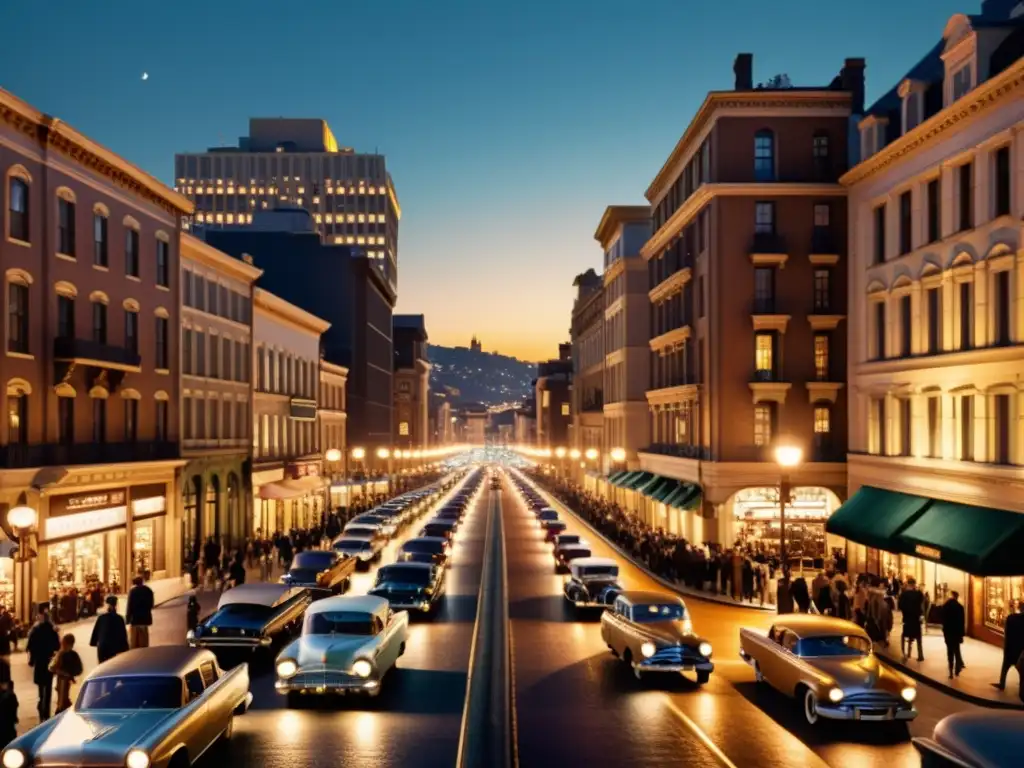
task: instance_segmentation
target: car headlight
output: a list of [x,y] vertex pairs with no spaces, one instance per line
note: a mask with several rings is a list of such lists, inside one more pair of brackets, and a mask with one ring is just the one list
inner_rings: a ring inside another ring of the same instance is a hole
[[145,752],[139,749],[131,749],[126,756],[126,764],[127,768],[149,768],[151,761],[149,755]]
[[916,700],[917,692],[916,688],[911,686],[906,686],[901,691],[901,696],[905,702],[911,703]]
[[829,700],[833,703],[838,703],[844,698],[845,694],[843,690],[839,688],[833,688],[829,690],[828,696]]
[[276,671],[279,677],[284,678],[289,678],[295,675],[298,669],[297,664],[294,660],[286,659],[278,662],[276,666]]
[[3,753],[2,763],[5,768],[21,768],[26,765],[27,761],[25,753],[18,749],[10,749]]
[[352,665],[352,673],[361,678],[367,678],[372,674],[373,668],[372,664],[368,661],[364,659],[359,659]]
[[698,647],[698,650],[701,655],[708,658],[712,656],[713,649],[711,644],[705,641],[700,643]]
[[191,641],[195,640],[196,634],[194,630],[189,630],[186,634],[186,639],[187,641]]
[[692,626],[692,621],[689,619],[685,619],[682,624],[682,631],[686,634],[692,634],[693,629]]
[[642,655],[646,658],[653,656],[656,652],[656,647],[654,643],[650,642],[646,642],[641,645],[640,651]]

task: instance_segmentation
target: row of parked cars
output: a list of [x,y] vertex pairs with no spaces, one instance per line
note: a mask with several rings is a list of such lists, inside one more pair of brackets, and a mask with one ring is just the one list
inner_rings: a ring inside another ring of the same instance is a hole
[[[278,584],[250,583],[228,590],[220,598],[217,609],[188,634],[185,646],[158,646],[128,651],[96,667],[83,683],[73,706],[12,741],[0,755],[1,768],[30,768],[37,765],[120,766],[127,768],[187,768],[218,741],[232,737],[234,716],[246,712],[252,701],[249,663],[257,652],[271,656],[280,648],[275,661],[276,687],[292,704],[304,694],[359,692],[377,696],[383,680],[405,648],[411,603],[406,592],[392,589],[411,577],[388,569],[402,567],[427,569],[429,585],[442,585],[451,536],[433,536],[433,519],[399,550],[398,563],[380,569],[372,594],[344,597],[356,567],[366,567],[371,559],[346,543],[353,540],[368,541],[378,560],[385,541],[438,505],[443,494],[449,493],[438,514],[449,520],[446,510],[457,507],[464,514],[480,484],[480,472],[449,479],[394,499],[353,522],[329,549],[300,552]],[[436,602],[429,586],[417,584],[417,611]],[[428,563],[416,542],[442,542]]]

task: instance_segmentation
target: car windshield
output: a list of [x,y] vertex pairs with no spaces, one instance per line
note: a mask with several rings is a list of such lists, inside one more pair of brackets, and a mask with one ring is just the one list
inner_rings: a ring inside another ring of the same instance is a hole
[[844,636],[836,635],[805,638],[799,640],[796,651],[798,656],[805,657],[850,656],[867,656],[871,651],[871,644],[868,639],[857,636]]
[[672,603],[666,604],[657,604],[637,605],[633,607],[633,621],[637,623],[649,623],[667,621],[683,621],[686,617],[686,608],[680,604]]
[[177,676],[125,676],[94,678],[86,681],[79,695],[76,707],[79,711],[94,710],[176,709],[182,707],[182,682]]
[[552,510],[547,510],[539,513],[540,519],[545,520],[558,520],[558,513]]
[[293,566],[288,572],[287,576],[289,581],[293,584],[310,584],[315,583],[321,570],[314,568],[297,568]]
[[[353,523],[371,526],[377,525],[386,522],[386,519],[384,515],[365,515],[357,518],[352,521]],[[356,526],[348,526],[350,528]]]
[[588,578],[616,578],[618,574],[618,568],[614,565],[606,566],[590,566],[582,570],[581,576]]
[[337,550],[350,551],[357,551],[366,550],[371,548],[370,542],[362,539],[343,539],[334,543],[333,548]]
[[430,583],[430,578],[431,574],[430,569],[413,566],[391,565],[380,569],[377,578],[377,584],[381,584],[387,582],[420,585],[426,585]]
[[558,542],[560,545],[571,544],[576,544],[580,543],[580,537],[577,535],[567,535],[560,535],[558,538]]
[[372,536],[376,534],[377,530],[375,527],[367,526],[350,526],[345,529],[345,533],[356,536]]
[[563,557],[567,560],[591,556],[591,551],[587,549],[577,548],[569,548],[563,550]]
[[232,603],[219,608],[212,618],[217,619],[219,623],[223,623],[223,619],[248,621],[252,620],[263,621],[270,617],[275,611],[275,607],[259,604],[237,603]]
[[296,554],[291,565],[293,569],[325,570],[332,566],[337,557],[333,552],[321,550],[307,550]]
[[418,553],[439,554],[444,552],[444,541],[439,541],[412,540],[405,543],[402,548],[404,552],[411,553]]
[[441,523],[432,523],[434,524],[429,524],[423,529],[423,533],[425,536],[438,537],[448,535],[452,530],[452,526]]
[[369,636],[375,635],[373,627],[373,615],[369,613],[350,611],[327,611],[306,615],[303,626],[303,635],[326,635],[335,634]]

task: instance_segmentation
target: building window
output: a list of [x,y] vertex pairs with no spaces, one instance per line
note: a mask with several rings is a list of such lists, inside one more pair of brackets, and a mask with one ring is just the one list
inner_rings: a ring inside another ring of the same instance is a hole
[[220,359],[220,346],[217,335],[210,334],[209,377],[213,378],[221,378]]
[[912,433],[912,401],[908,398],[899,399],[900,453],[901,456],[910,456],[912,447],[911,445]]
[[94,252],[94,264],[98,266],[107,267],[109,259],[108,232],[108,219],[103,215],[99,213],[95,213],[93,218]]
[[874,210],[874,264],[880,264],[885,261],[886,253],[886,204],[878,205]]
[[[169,323],[167,318],[161,317],[156,317],[155,322],[155,361],[157,369],[165,370],[169,370],[169,352],[168,348],[169,336]],[[185,334],[189,333],[186,329]]]
[[107,305],[95,300],[92,304],[92,341],[102,344],[107,344]]
[[187,395],[182,398],[182,426],[185,439],[190,439],[194,437],[193,414],[193,399]]
[[409,436],[409,424],[406,420],[399,423],[399,436]]
[[169,243],[159,238],[156,242],[156,284],[163,287],[169,287]]
[[168,414],[168,402],[165,400],[158,400],[155,404],[155,439],[159,442],[166,442],[168,439],[168,429],[169,425]]
[[93,442],[102,444],[106,442],[107,432],[107,402],[105,398],[95,398],[92,400],[93,420]]
[[959,197],[959,230],[964,231],[973,228],[973,163],[965,163],[957,168]]
[[75,202],[62,198],[58,198],[58,252],[64,255],[74,257],[76,253],[75,230]]
[[206,334],[201,331],[195,331],[195,347],[196,351],[195,356],[195,374],[198,376],[206,376]]
[[139,401],[136,399],[127,399],[124,401],[125,411],[125,441],[132,443],[137,442],[138,436],[138,410]]
[[561,416],[570,416],[570,403],[561,403]]
[[11,176],[9,184],[9,230],[8,234],[10,238],[24,242],[30,242],[29,219],[30,208],[29,203],[29,186],[27,180]]
[[933,243],[937,241],[941,238],[941,212],[940,179],[936,178],[928,182],[927,187],[927,212],[928,242]]
[[755,134],[754,149],[754,162],[755,180],[761,182],[775,181],[775,168],[774,135],[770,129],[762,129]]
[[996,150],[994,157],[995,187],[993,215],[997,217],[1010,214],[1011,202],[1011,184],[1010,149],[1007,145]]
[[959,284],[960,344],[960,350],[969,350],[973,348],[973,314],[972,285],[969,281]]
[[1010,273],[1006,270],[994,273],[994,294],[993,301],[994,325],[993,344],[1000,346],[1010,344],[1010,310],[1011,306],[1010,295]]
[[928,456],[935,458],[941,458],[942,454],[942,428],[941,415],[941,397],[937,396],[927,397],[927,419],[928,441]]
[[813,296],[813,307],[815,313],[828,312],[831,308],[831,295],[830,272],[828,269],[815,269],[814,273]]
[[17,445],[25,445],[28,441],[28,425],[27,421],[28,411],[28,396],[23,393],[12,393],[8,390],[7,400],[8,422],[8,444]]
[[830,226],[830,205],[826,203],[816,203],[813,208],[814,224],[815,230],[827,230]]
[[773,202],[760,201],[755,203],[755,233],[764,235],[767,234],[774,234],[775,230],[775,206]]
[[204,399],[200,398],[194,399],[195,419],[195,429],[194,436],[198,439],[205,439],[207,434],[206,426],[206,404]]
[[927,290],[927,348],[928,354],[936,354],[940,351],[941,341],[942,313],[941,288],[936,287]]
[[26,283],[10,281],[8,285],[8,340],[7,347],[8,351],[25,354],[29,354],[29,288]]
[[74,443],[74,399],[69,397],[58,397],[58,442],[63,445],[68,445]]
[[1011,399],[1009,394],[998,394],[993,397],[994,435],[994,445],[993,462],[999,464],[1010,464]]
[[193,359],[193,338],[194,332],[188,328],[183,329],[182,346],[182,355],[183,373],[188,375],[192,374],[194,370]]
[[193,306],[193,272],[186,270],[183,275],[182,285],[183,305],[189,307]]
[[902,357],[909,357],[912,353],[912,314],[911,299],[910,295],[904,295],[899,299],[900,319],[900,350],[899,355]]
[[814,423],[813,427],[816,439],[821,436],[830,434],[830,408],[825,405],[816,405],[814,408]]
[[131,310],[125,310],[125,347],[133,353],[137,354],[139,349],[138,336],[138,313]]
[[872,414],[875,426],[876,438],[874,449],[875,455],[887,455],[887,429],[884,397],[879,397],[871,399]]
[[754,314],[773,314],[775,310],[774,294],[775,280],[775,269],[771,267],[755,267],[755,275]]
[[772,333],[757,333],[755,336],[755,375],[757,380],[765,381],[773,379],[774,367],[774,339]]
[[974,452],[973,395],[964,395],[959,398],[960,424],[959,422],[960,440],[960,460],[965,461],[973,461],[974,457]]
[[210,430],[209,437],[212,439],[218,439],[224,436],[221,430],[220,415],[220,401],[216,399],[210,400]]
[[909,253],[912,249],[912,204],[911,191],[907,190],[900,195],[899,200],[899,213],[900,217],[899,228],[900,255]]
[[754,446],[762,448],[766,448],[771,445],[773,431],[774,411],[772,404],[766,403],[761,403],[754,406]]
[[921,95],[918,91],[911,91],[906,97],[904,102],[905,112],[905,124],[904,133],[908,132],[914,129],[920,123],[919,110]]
[[958,100],[969,92],[973,88],[972,71],[972,66],[968,63],[953,74],[952,91],[952,97],[953,101]]
[[125,264],[126,274],[133,277],[139,277],[140,272],[139,255],[139,234],[137,230],[129,227],[125,231]]
[[829,349],[829,337],[824,334],[816,334],[814,337],[814,352],[815,374],[816,380],[821,381],[829,381],[830,372]]
[[884,301],[877,301],[874,306],[874,359],[885,359],[886,355],[886,307]]
[[816,166],[821,170],[827,166],[827,162],[829,158],[829,138],[827,134],[821,133],[816,133],[813,138],[812,153]]

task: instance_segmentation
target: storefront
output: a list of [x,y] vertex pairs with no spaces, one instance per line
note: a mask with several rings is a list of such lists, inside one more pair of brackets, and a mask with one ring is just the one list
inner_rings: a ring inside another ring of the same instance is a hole
[[264,537],[268,537],[274,533],[285,530],[283,499],[291,496],[286,493],[278,493],[278,487],[285,477],[283,465],[273,468],[261,469],[252,473],[253,501],[253,532]]
[[260,530],[264,536],[296,529],[308,529],[319,525],[326,509],[329,484],[327,480],[319,475],[319,462],[306,462],[287,465],[279,469],[262,471],[254,474],[253,484],[254,496],[254,512],[253,516],[254,530]]
[[[838,497],[830,490],[822,487],[795,487],[785,508],[786,547],[788,555],[822,561],[833,557],[836,550],[843,551],[846,542],[840,537],[828,536],[825,526],[826,522],[839,505]],[[735,542],[756,551],[779,552],[782,523],[778,487],[744,488],[734,494],[730,504],[726,504],[729,528],[725,541],[730,544]]]

